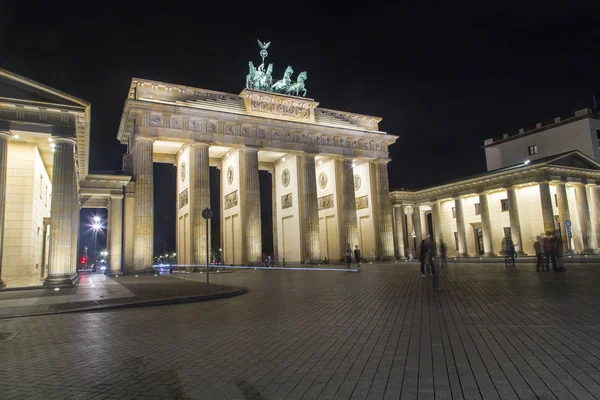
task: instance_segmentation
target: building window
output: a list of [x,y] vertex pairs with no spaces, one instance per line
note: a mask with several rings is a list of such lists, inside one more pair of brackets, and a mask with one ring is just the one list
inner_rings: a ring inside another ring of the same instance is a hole
[[476,203],[475,205],[474,203],[475,209],[475,215],[480,215],[481,211],[480,203]]
[[503,228],[504,234],[504,238],[509,239],[511,238],[511,228],[509,227],[505,227]]
[[42,193],[43,181],[43,177],[41,174],[40,176],[39,183],[40,181],[39,188],[39,198],[42,199]]
[[457,232],[454,232],[455,249],[456,250],[460,249],[459,248],[458,240],[458,236]]
[[508,211],[509,208],[508,203],[508,199],[501,199],[501,211]]
[[45,189],[44,197],[45,201],[45,205],[47,208],[48,204],[48,187],[46,184]]
[[452,217],[455,218],[456,218],[456,211],[455,207],[452,207]]
[[558,207],[558,203],[557,194],[554,194],[555,206]]
[[600,129],[596,129],[596,133],[598,141],[598,145],[600,148]]
[[537,145],[532,145],[528,147],[528,151],[529,155],[533,155],[538,154],[538,150]]

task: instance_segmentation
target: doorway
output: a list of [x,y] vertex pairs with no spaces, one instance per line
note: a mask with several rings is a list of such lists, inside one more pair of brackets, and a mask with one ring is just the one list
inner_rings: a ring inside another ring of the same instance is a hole
[[480,256],[484,254],[484,249],[483,236],[482,229],[479,227],[474,226],[474,232],[476,248],[476,254]]

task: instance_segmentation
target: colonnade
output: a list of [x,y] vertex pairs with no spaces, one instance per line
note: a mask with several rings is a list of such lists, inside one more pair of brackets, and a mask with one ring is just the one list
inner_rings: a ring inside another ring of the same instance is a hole
[[[478,197],[477,209],[479,216],[478,222],[471,219],[470,223],[480,225],[482,254],[476,256],[488,257],[503,254],[504,250],[498,241],[494,242],[493,236],[500,237],[499,230],[504,227],[509,227],[512,242],[518,245],[518,253],[525,256],[524,247],[532,248],[537,236],[561,234],[565,251],[571,248],[577,253],[586,254],[595,253],[600,244],[600,185],[571,180],[567,184],[572,187],[575,203],[570,207],[566,181],[544,181],[535,182],[532,186],[537,186],[539,193],[522,200],[528,208],[525,223],[530,231],[528,237],[523,236],[521,227],[524,221],[520,212],[520,203],[517,190],[524,185],[506,187],[500,191],[506,193],[508,224],[499,222],[499,218],[495,214],[495,227],[492,221],[489,200],[490,193],[498,192],[498,189],[484,190],[476,194],[462,195],[456,196],[452,199],[417,201],[413,204],[394,205],[395,252],[397,257],[404,257],[406,243],[416,256],[418,249],[418,244],[428,235],[435,237],[437,247],[443,233],[442,223],[445,222],[446,230],[454,231],[456,252],[456,257],[467,257],[477,255],[468,251],[467,230],[468,223],[465,218],[464,203],[466,198]],[[422,212],[421,207],[431,211],[433,224],[433,232],[429,231],[429,227],[423,225],[421,216]],[[440,212],[441,203],[452,202],[452,214]],[[530,214],[537,209],[539,216],[538,223]],[[551,186],[555,187],[554,206]],[[566,232],[572,227],[572,239]],[[455,225],[450,222],[450,218],[455,219]],[[530,227],[534,223],[539,229]],[[557,218],[561,227],[555,223]],[[576,215],[571,214],[574,208]],[[571,223],[567,229],[567,221]],[[536,205],[535,198],[539,199]]]
[[[224,202],[229,206],[235,205],[240,220],[234,234],[238,236],[240,257],[235,263],[254,264],[262,262],[261,222],[258,148],[247,147],[231,148],[237,155],[234,171],[240,176],[228,182],[229,167],[224,156],[221,162],[221,188],[220,203],[222,220],[221,245],[224,254],[232,250],[226,238],[228,227],[223,227],[227,213]],[[124,227],[124,259],[132,258],[131,263],[125,262],[125,269],[142,270],[152,266],[153,250],[153,197],[152,164],[153,140],[137,136],[133,147],[135,191],[133,207],[125,205],[125,217],[134,210],[135,220],[132,244],[128,246],[127,222]],[[186,194],[185,204],[189,204],[189,210],[184,213],[189,216],[189,247],[184,250],[190,254],[189,263],[203,265],[206,261],[206,222],[201,216],[202,209],[210,206],[209,155],[210,144],[194,143],[187,146],[189,153],[185,158],[189,179],[185,184]],[[298,152],[288,155],[297,157],[298,201],[298,211],[301,227],[299,240],[302,262],[320,262],[322,258],[320,246],[319,213],[317,190],[316,154]],[[336,204],[339,229],[340,259],[347,243],[354,245],[358,243],[357,210],[354,185],[353,160],[349,158],[334,159],[336,174]],[[377,257],[381,259],[394,259],[394,241],[387,168],[387,160],[373,160],[374,179],[372,204],[375,211],[373,218],[376,228],[373,233],[377,251]],[[277,220],[281,207],[275,188],[277,176],[273,175],[273,204],[274,248],[278,251]],[[238,191],[232,204],[225,198],[230,193]],[[274,164],[270,173],[275,174]],[[126,253],[133,251],[133,258]],[[181,253],[180,262],[185,257]]]

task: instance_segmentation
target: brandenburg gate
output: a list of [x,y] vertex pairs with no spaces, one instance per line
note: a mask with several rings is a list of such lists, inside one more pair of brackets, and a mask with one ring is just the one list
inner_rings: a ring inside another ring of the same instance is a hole
[[381,118],[320,108],[318,102],[305,97],[307,73],[303,72],[292,82],[293,67],[287,67],[282,79],[277,81],[272,78],[273,64],[264,65],[268,44],[260,43],[263,63],[256,69],[251,62],[244,90],[238,95],[134,78],[127,96],[117,138],[127,146],[123,169],[132,171],[133,179],[125,187],[123,230],[123,270],[128,271],[148,268],[153,263],[153,244],[153,163],[169,163],[177,167],[177,251],[179,264],[201,264],[206,262],[206,226],[200,212],[210,205],[209,166],[220,169],[221,244],[224,263],[234,265],[261,263],[262,257],[259,169],[272,173],[274,245],[275,258],[291,263],[317,262],[326,258],[333,261],[342,259],[347,245],[359,245],[364,257],[371,259],[390,259],[394,257],[394,249],[387,165],[389,160],[388,148],[398,138],[377,129]]

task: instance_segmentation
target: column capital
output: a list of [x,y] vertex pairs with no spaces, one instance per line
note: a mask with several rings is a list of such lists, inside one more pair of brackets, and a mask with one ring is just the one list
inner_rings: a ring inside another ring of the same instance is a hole
[[13,138],[14,135],[9,131],[0,131],[0,138],[4,138],[8,139]]
[[60,136],[52,136],[52,141],[56,143],[69,143],[75,145],[76,143],[76,142],[75,138],[66,137]]
[[194,141],[189,144],[190,147],[210,147],[211,145],[210,143]]
[[110,197],[111,201],[113,199],[119,200],[117,199],[123,199],[124,197],[124,195],[122,194],[111,194]]
[[372,159],[374,160],[370,160],[369,162],[380,165],[386,165],[392,160],[390,159]]
[[238,149],[239,151],[251,153],[249,152],[258,152],[259,150],[259,148],[250,146],[243,146]]
[[144,141],[153,143],[157,139],[144,136],[136,135],[134,137],[134,141],[140,141],[140,142]]

